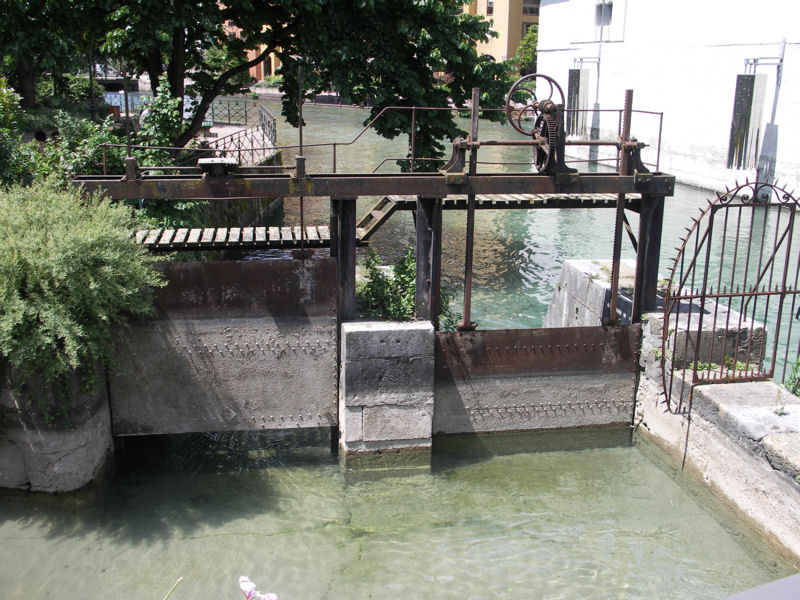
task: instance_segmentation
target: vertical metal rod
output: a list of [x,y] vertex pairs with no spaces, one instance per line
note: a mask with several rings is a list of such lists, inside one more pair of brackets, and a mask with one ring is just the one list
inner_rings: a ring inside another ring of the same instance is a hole
[[413,173],[415,170],[415,141],[416,119],[416,107],[412,107],[412,115],[411,128],[410,139],[411,161],[411,166],[410,171]]
[[[470,320],[471,306],[471,296],[473,260],[475,194],[471,191],[468,195],[467,225],[466,238],[465,261],[463,319],[456,329],[462,331],[474,330],[477,325]],[[475,175],[477,160],[477,148],[474,143],[478,141],[478,121],[480,92],[479,88],[473,88],[472,92],[470,141],[472,142],[469,164],[469,176]]]
[[[622,230],[625,205],[625,193],[618,194],[613,245],[610,306],[608,319],[610,323],[617,323],[618,286],[620,271]],[[626,89],[622,138],[623,144],[629,141],[633,91]],[[623,145],[620,151],[621,156],[619,173],[627,176],[629,167],[628,153]]]
[[89,80],[90,120],[94,122],[97,118],[97,108],[94,95],[95,73],[93,55],[91,46],[88,51],[89,71]]
[[128,93],[128,75],[127,68],[124,72],[123,86],[124,94],[125,107],[126,123],[126,138],[127,156],[131,156],[130,122],[129,106]]
[[[298,104],[299,126],[299,156],[297,157],[298,167],[302,162],[303,168],[302,176],[305,178],[305,162],[303,148],[303,118],[302,114],[303,102],[303,93],[302,66],[298,66]],[[304,222],[304,196],[300,194],[300,248],[301,252],[305,250],[305,240],[306,236]],[[300,179],[301,173],[297,172],[296,176]]]
[[106,148],[104,145],[102,152],[103,173],[105,175],[107,175],[107,157]]
[[299,146],[300,154],[303,155],[303,96],[302,83],[303,85],[302,76],[302,66],[298,66],[298,110],[299,142]]

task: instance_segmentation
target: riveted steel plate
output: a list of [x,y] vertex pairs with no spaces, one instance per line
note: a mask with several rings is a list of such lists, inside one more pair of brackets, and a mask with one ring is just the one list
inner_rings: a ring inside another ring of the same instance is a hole
[[633,371],[636,364],[636,350],[640,333],[639,326],[611,326],[605,327],[554,328],[527,330],[494,330],[463,332],[437,332],[436,345],[437,373],[448,372],[454,377],[461,378],[484,375],[596,370],[618,371],[622,370]]

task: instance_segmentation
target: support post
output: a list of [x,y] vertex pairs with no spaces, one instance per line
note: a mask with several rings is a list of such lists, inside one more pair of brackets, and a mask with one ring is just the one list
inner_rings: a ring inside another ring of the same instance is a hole
[[440,298],[441,264],[441,250],[442,202],[441,198],[421,197],[417,197],[416,241],[416,315],[419,320],[431,320],[435,331],[439,329]]
[[632,322],[638,322],[644,312],[654,310],[657,302],[658,270],[660,258],[660,251],[665,197],[656,195],[642,195],[641,208],[639,219],[639,227],[635,284],[632,314]]
[[[619,193],[617,201],[613,246],[609,316],[608,324],[619,324],[619,318],[617,314],[618,292],[621,252],[621,243],[625,205],[625,193]],[[633,90],[626,90],[622,129],[622,143],[629,141],[632,111],[632,104]],[[630,165],[628,153],[622,145],[618,154],[620,158],[620,167],[619,171],[621,175],[629,175]]]
[[355,311],[355,277],[356,255],[356,198],[339,198],[333,200],[337,215],[337,281],[339,305],[338,310],[338,316],[340,321]]

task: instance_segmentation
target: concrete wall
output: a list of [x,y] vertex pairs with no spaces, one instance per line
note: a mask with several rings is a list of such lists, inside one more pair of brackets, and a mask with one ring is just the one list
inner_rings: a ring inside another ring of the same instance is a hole
[[[583,58],[583,67],[590,69],[589,108],[622,109],[625,89],[634,89],[634,109],[664,112],[661,170],[676,175],[681,181],[716,189],[753,175],[755,170],[727,170],[726,163],[737,74],[744,73],[744,59],[779,56],[782,37],[786,39],[785,60],[774,121],[777,144],[777,177],[792,190],[800,185],[800,157],[796,151],[796,141],[800,136],[800,122],[794,117],[800,110],[800,36],[795,25],[800,19],[800,4],[778,0],[766,0],[756,6],[744,0],[720,0],[701,2],[678,0],[662,5],[646,0],[614,0],[612,23],[601,32],[594,22],[596,0],[541,0],[538,57],[538,70],[555,78],[566,89],[568,73]],[[760,144],[764,143],[766,125],[770,122],[777,83],[775,66],[760,66],[756,72],[767,77]],[[659,118],[651,115],[633,115],[632,135],[656,148]],[[609,112],[600,119],[601,138],[617,130],[618,114]],[[655,149],[645,149],[645,160],[655,160]]]
[[[610,284],[612,261],[606,260],[567,260],[564,264],[557,284],[543,322],[544,328],[559,327],[597,326],[608,321],[610,308],[611,290]],[[630,324],[633,304],[631,299],[635,278],[635,261],[630,259],[621,260],[617,314],[622,324]]]
[[643,371],[637,393],[636,433],[662,448],[677,467],[699,480],[722,502],[734,511],[765,540],[795,563],[800,565],[800,466],[800,400],[771,382],[686,386],[686,395],[692,395],[691,414],[671,414],[666,407],[657,352],[660,348],[662,317],[659,313],[651,313],[643,330],[642,350],[640,360]]
[[117,364],[110,383],[114,435],[122,435],[331,426],[337,423],[336,397],[337,369],[335,302],[335,263],[332,259],[296,260],[279,260],[200,263],[171,263],[162,266],[170,284],[156,292],[157,319],[130,324],[119,331],[116,355]]
[[30,399],[41,393],[52,394],[52,390],[33,389],[28,393],[17,392],[11,382],[9,370],[1,365],[3,373],[0,383],[0,407],[3,417],[0,427],[0,487],[49,492],[66,492],[82,487],[92,480],[110,456],[112,444],[110,415],[104,373],[99,373],[94,393],[81,393],[77,377],[71,380],[72,401],[65,413],[47,421]]
[[395,323],[381,322],[356,322],[342,324],[341,343],[341,372],[339,394],[340,445],[346,452],[361,452],[399,448],[430,448],[434,397],[434,332],[430,322]]

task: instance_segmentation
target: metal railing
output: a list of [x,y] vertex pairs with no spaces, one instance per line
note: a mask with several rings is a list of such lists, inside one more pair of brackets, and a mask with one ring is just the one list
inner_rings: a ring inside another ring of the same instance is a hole
[[793,245],[798,202],[788,191],[770,184],[755,182],[737,186],[711,201],[692,222],[675,258],[666,289],[661,355],[663,381],[667,405],[672,412],[683,413],[690,411],[693,386],[707,383],[774,380],[781,383],[791,374],[794,388],[799,387],[798,374],[793,368],[800,351],[794,320],[800,319],[800,257]]
[[[234,96],[232,97],[224,96],[215,98],[206,114],[206,121],[213,123],[248,126],[261,126],[268,134],[271,143],[276,144],[276,119],[260,99]],[[153,99],[153,94],[149,92],[128,92],[128,108],[130,113],[139,114]],[[106,94],[105,99],[107,105],[119,107],[123,112],[125,108],[124,94]],[[194,98],[184,97],[185,113],[187,117],[192,113],[192,108],[197,102]]]
[[[420,163],[433,162],[446,162],[449,158],[419,156],[416,151],[416,124],[418,114],[422,112],[449,112],[465,118],[469,116],[470,108],[446,107],[389,106],[384,108],[374,117],[350,141],[304,144],[304,148],[331,149],[331,172],[337,172],[337,153],[339,149],[353,145],[381,119],[390,111],[406,111],[411,113],[411,130],[409,136],[409,153],[405,156],[385,157],[370,171],[374,173],[389,162],[406,162],[411,172],[415,172]],[[661,146],[661,136],[663,124],[663,113],[633,109],[632,114],[649,115],[658,118],[658,123],[655,146],[655,160],[645,160],[644,165],[659,170]],[[599,156],[587,158],[575,157],[565,162],[596,164],[614,162],[618,171],[620,158],[616,154],[612,156]],[[599,111],[618,115],[616,133],[609,137],[619,137],[622,133],[622,116],[625,109],[606,109]],[[505,161],[501,163],[477,160],[477,165],[508,165],[531,166],[531,162],[511,162]],[[575,136],[570,139],[599,139],[593,131],[582,136]],[[480,113],[504,112],[503,108],[482,108]],[[298,144],[277,146],[278,150],[300,149]],[[343,110],[352,110],[352,107],[336,107]]]

